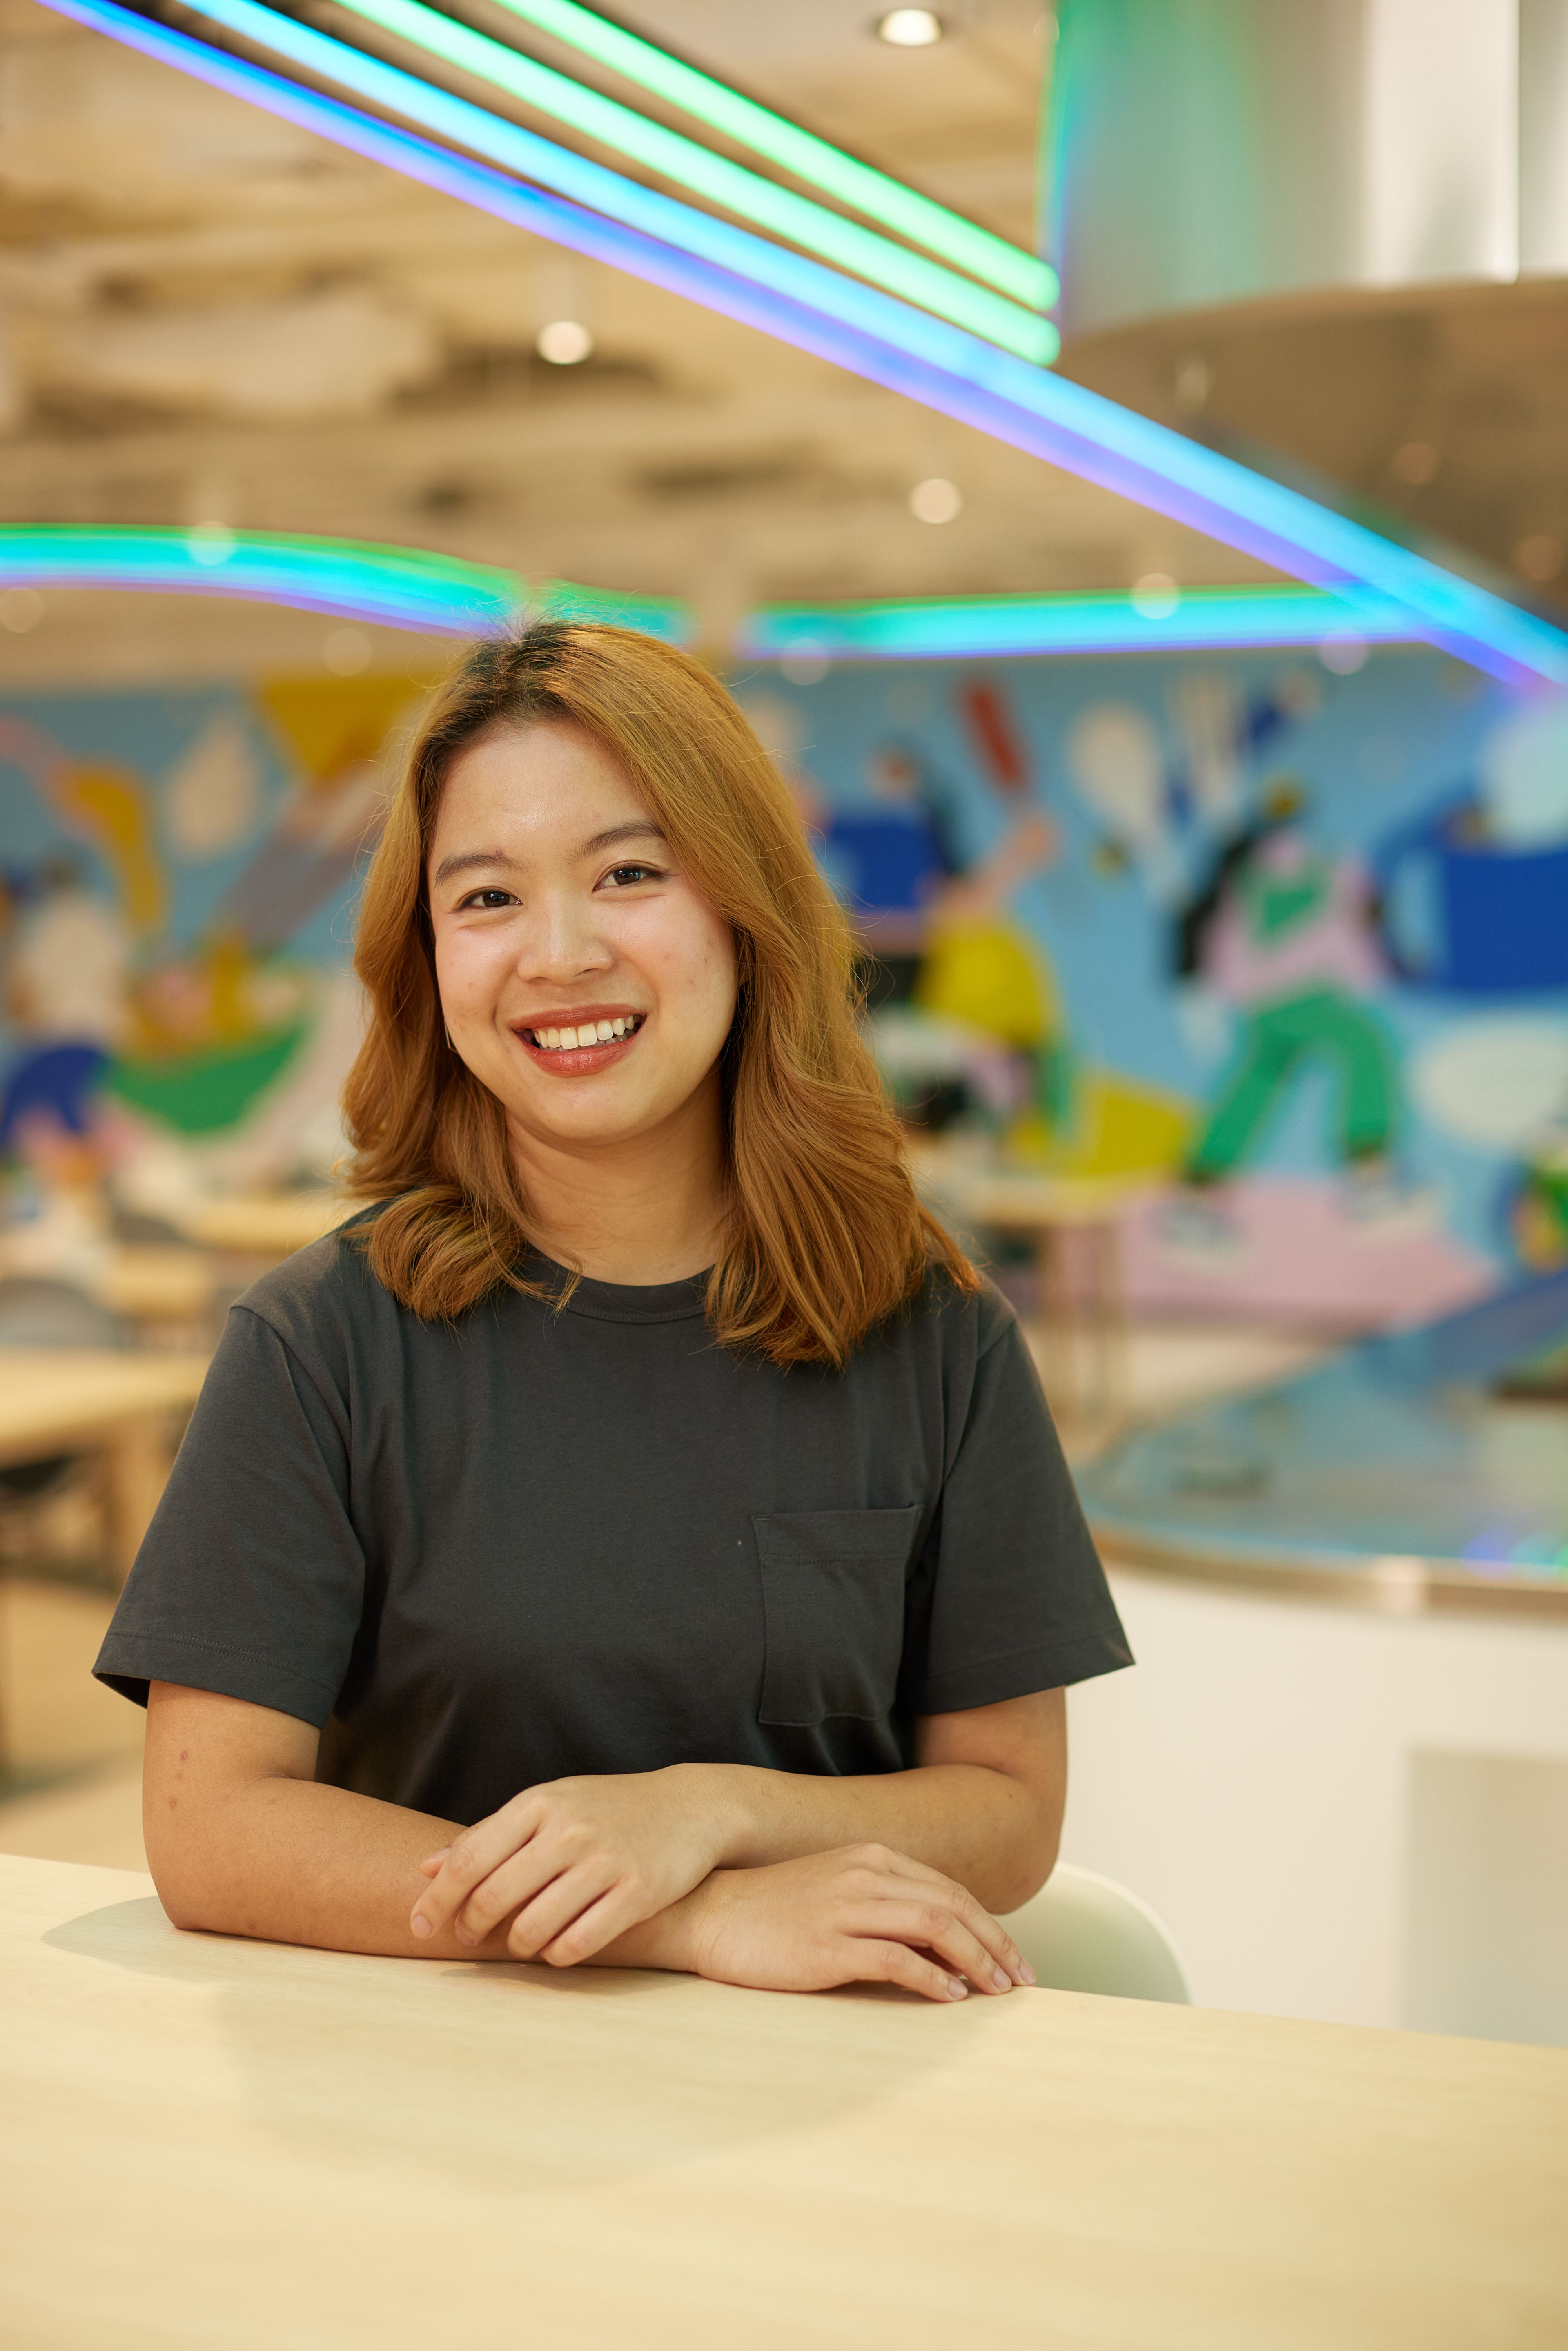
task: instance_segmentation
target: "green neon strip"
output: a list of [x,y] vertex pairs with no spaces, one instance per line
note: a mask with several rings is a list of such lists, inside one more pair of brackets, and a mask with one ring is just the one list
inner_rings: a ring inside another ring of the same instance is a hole
[[1047,362],[1056,355],[1059,339],[1051,322],[842,216],[739,165],[569,78],[413,0],[340,0],[347,9],[410,44],[491,85],[736,214],[1027,359]]
[[789,171],[796,177],[992,285],[1030,308],[1050,309],[1060,297],[1056,273],[1031,255],[904,185],[572,0],[499,0],[515,15]]

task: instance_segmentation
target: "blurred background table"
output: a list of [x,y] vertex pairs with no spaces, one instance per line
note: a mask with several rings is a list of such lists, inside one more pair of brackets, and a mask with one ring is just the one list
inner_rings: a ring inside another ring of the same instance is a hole
[[65,1454],[99,1453],[105,1463],[106,1553],[122,1580],[129,1569],[166,1479],[178,1427],[193,1405],[208,1364],[201,1353],[136,1353],[0,1346],[0,1467],[37,1462]]
[[966,1228],[1021,1238],[1031,1244],[1037,1274],[1037,1349],[1045,1386],[1055,1411],[1074,1432],[1109,1433],[1125,1417],[1129,1398],[1126,1303],[1123,1274],[1122,1229],[1127,1217],[1150,1196],[1146,1178],[1077,1178],[969,1163],[937,1151],[915,1158],[921,1189]]
[[321,1238],[350,1216],[359,1204],[332,1190],[322,1188],[214,1198],[191,1209],[183,1219],[183,1228],[193,1241],[226,1256],[275,1262]]
[[0,1859],[0,2137],[8,2163],[0,2221],[12,2341],[94,2351],[110,2336],[244,2351],[398,2351],[445,2334],[516,2332],[593,2351],[794,2351],[802,2343],[946,2351],[957,2335],[1009,2351],[1048,2343],[1140,2351],[1358,2351],[1558,2350],[1568,2335],[1568,2055],[1035,1991],[943,2010],[874,1991],[799,1998],[652,1973],[460,1966],[360,1958],[174,1932],[140,1874]]

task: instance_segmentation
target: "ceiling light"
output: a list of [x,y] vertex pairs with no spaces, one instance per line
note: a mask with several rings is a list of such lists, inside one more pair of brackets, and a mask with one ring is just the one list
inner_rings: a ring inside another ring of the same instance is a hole
[[594,349],[594,337],[585,325],[574,319],[559,319],[546,324],[538,330],[535,347],[538,356],[554,365],[568,366],[579,363],[590,357]]
[[[1050,361],[1060,340],[1051,321],[953,271],[727,158],[640,112],[415,0],[340,0],[340,4],[393,36],[491,85],[724,209],[1033,360]],[[217,0],[192,0],[196,11],[255,34],[255,10]]]
[[1439,470],[1439,452],[1431,443],[1413,439],[1396,449],[1391,461],[1393,470],[1399,480],[1411,486],[1422,486],[1432,481]]
[[42,595],[34,588],[24,586],[0,590],[0,628],[17,635],[29,633],[44,617],[44,601]]
[[945,28],[941,19],[935,13],[925,9],[904,7],[889,11],[877,20],[875,30],[878,37],[888,45],[909,48],[932,46],[942,38]]
[[852,156],[575,0],[498,0],[506,10],[708,126],[728,141],[768,158],[794,176],[1038,310],[1053,307],[1061,288],[1045,262]]
[[[246,10],[270,48],[328,56],[326,74],[432,133],[425,137],[108,0],[47,0],[56,12],[497,218],[770,335],[1282,570],[1343,593],[1393,599],[1408,617],[1412,633],[1512,686],[1568,684],[1568,635],[1531,613],[1292,488],[1089,390],[779,245],[662,194],[261,7]],[[475,144],[508,168],[496,171],[472,159]]]
[[1364,639],[1359,632],[1346,630],[1335,630],[1325,635],[1319,645],[1319,656],[1323,664],[1332,674],[1347,676],[1355,674],[1364,666],[1367,657],[1367,646]]
[[945,478],[934,477],[917,483],[909,494],[909,510],[917,519],[929,524],[944,524],[956,518],[962,508],[962,496],[956,485]]
[[361,674],[370,668],[373,656],[373,643],[364,630],[350,625],[339,628],[329,632],[322,644],[321,656],[325,666],[335,675],[345,677]]
[[1145,619],[1160,621],[1172,617],[1179,608],[1181,597],[1177,585],[1170,576],[1162,572],[1152,571],[1141,576],[1134,583],[1131,591],[1131,601],[1136,612]]

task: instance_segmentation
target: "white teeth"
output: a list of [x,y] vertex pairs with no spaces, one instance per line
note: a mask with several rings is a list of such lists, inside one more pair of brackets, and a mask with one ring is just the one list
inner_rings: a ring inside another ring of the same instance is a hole
[[641,1016],[623,1016],[583,1023],[577,1027],[537,1029],[528,1031],[537,1048],[549,1050],[571,1050],[616,1040],[635,1034]]

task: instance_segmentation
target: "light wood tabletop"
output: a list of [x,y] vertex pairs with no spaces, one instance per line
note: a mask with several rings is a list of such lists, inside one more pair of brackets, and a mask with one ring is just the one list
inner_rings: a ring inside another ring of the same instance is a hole
[[139,1874],[0,1859],[0,2285],[10,2351],[396,2351],[448,2341],[570,2346],[570,2351],[1562,2351],[1568,2329],[1568,2054],[1037,1991],[944,2009],[872,1991],[790,1998],[643,1973],[369,1959],[175,1933]]
[[277,1260],[319,1239],[350,1215],[358,1204],[338,1192],[323,1186],[294,1192],[216,1198],[192,1208],[181,1220],[191,1239],[204,1247],[246,1259]]
[[108,1543],[120,1574],[127,1573],[165,1481],[172,1455],[167,1425],[193,1407],[208,1365],[205,1354],[0,1346],[0,1465],[42,1459],[59,1453],[102,1451],[107,1462]]

